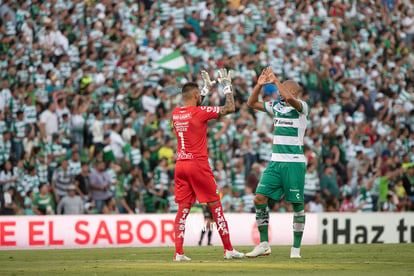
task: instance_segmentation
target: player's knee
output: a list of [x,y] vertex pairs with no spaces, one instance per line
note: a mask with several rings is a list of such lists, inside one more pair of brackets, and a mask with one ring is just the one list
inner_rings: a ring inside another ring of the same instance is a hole
[[259,205],[267,203],[268,199],[268,198],[262,195],[258,194],[257,193],[254,199],[254,203],[255,205]]
[[217,201],[209,202],[207,202],[207,204],[208,206],[216,204],[216,203],[220,201],[218,199]]

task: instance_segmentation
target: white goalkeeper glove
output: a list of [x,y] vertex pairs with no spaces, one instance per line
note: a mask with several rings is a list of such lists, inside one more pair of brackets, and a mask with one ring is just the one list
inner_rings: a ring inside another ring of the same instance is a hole
[[222,68],[218,70],[218,76],[219,74],[218,81],[223,87],[223,93],[226,94],[232,93],[231,72],[232,73],[231,71],[227,72],[228,71],[224,68]]
[[216,81],[211,81],[209,74],[206,71],[202,70],[201,73],[201,75],[204,85],[201,91],[201,96],[206,96],[214,86],[216,83]]

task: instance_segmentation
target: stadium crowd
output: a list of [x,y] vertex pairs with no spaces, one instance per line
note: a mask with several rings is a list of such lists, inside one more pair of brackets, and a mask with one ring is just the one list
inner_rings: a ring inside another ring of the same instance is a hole
[[[272,152],[272,118],[248,109],[246,101],[262,69],[269,64],[278,77],[298,81],[303,89],[300,97],[310,105],[309,123],[303,148],[308,161],[305,183],[305,199],[307,212],[410,211],[414,206],[414,8],[409,0],[340,0],[230,1],[164,0],[160,1],[0,0],[0,182],[1,214],[27,215],[101,213],[141,213],[176,212],[173,182],[176,138],[172,131],[171,112],[181,100],[180,87],[189,80],[201,83],[200,70],[206,70],[213,76],[217,68],[224,67],[234,70],[235,76],[233,83],[237,112],[211,123],[208,129],[209,160],[222,196],[225,212],[253,212],[254,191]],[[187,62],[184,68],[168,69],[159,61],[170,57],[178,49]],[[221,105],[225,99],[219,86],[207,98],[207,105]],[[277,100],[278,96],[275,86],[266,85],[261,96],[264,101]],[[268,204],[273,212],[290,212],[292,207],[282,201]]]

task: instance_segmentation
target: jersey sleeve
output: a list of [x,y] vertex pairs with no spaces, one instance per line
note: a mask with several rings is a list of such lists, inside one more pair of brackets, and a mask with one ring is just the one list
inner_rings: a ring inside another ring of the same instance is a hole
[[221,109],[217,106],[200,106],[199,108],[198,106],[197,118],[198,116],[201,121],[207,121],[209,120],[218,118],[219,114],[219,109]]
[[273,115],[273,110],[274,102],[270,101],[271,102],[264,102],[264,108],[266,112],[267,113],[271,115]]
[[308,114],[308,106],[306,102],[302,100],[297,100],[301,103],[302,107],[302,111],[300,113],[307,116]]

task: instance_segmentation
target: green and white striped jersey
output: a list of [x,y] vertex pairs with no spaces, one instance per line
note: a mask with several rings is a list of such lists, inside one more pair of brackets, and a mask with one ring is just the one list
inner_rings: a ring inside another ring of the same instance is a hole
[[0,123],[0,135],[3,135],[4,132],[6,132],[7,128],[6,122],[3,120],[1,120]]
[[77,162],[70,160],[69,161],[69,171],[71,175],[75,177],[76,176],[80,174],[81,172],[81,162],[79,161],[75,161]]
[[130,183],[133,178],[131,174],[126,174],[122,181],[122,187],[124,191],[128,191],[128,190],[131,186],[131,184]]
[[250,18],[246,16],[244,18],[244,34],[252,34],[255,30],[255,20],[254,22],[253,18]]
[[175,195],[171,194],[173,195],[168,195],[167,200],[168,200],[168,204],[169,208],[168,209],[169,213],[176,213],[178,210],[178,203],[175,202]]
[[[60,144],[50,143],[52,144],[48,144],[46,148],[48,156],[49,155],[58,155],[64,153],[65,151],[61,144]],[[56,168],[58,165],[58,161],[60,161],[65,157],[63,157],[58,158],[52,158],[52,159],[49,165],[52,168]]]
[[142,157],[141,150],[138,148],[131,147],[127,155],[127,160],[130,161],[132,166],[137,167],[141,163]]
[[254,199],[255,195],[253,194],[246,194],[242,196],[243,210],[244,213],[252,213],[254,209],[255,205],[254,204]]
[[100,104],[100,108],[101,112],[105,115],[108,111],[114,108],[114,102],[112,97],[109,101],[103,100],[102,100]]
[[35,193],[38,193],[39,191],[39,187],[40,183],[39,179],[37,175],[33,176],[26,174],[25,176],[24,174],[23,180],[19,182],[17,190],[23,198],[27,193],[30,189],[31,190]]
[[42,102],[46,102],[44,103],[48,102],[49,98],[48,97],[48,92],[43,88],[37,88],[36,87],[35,92],[36,99],[40,100]]
[[9,108],[11,113],[15,115],[20,109],[21,107],[20,100],[18,97],[17,99],[13,97],[11,97],[8,103]]
[[35,167],[37,171],[37,175],[39,179],[40,183],[47,183],[48,185],[48,179],[47,177],[48,173],[47,168],[48,168],[46,163],[43,164],[36,160]]
[[164,191],[168,190],[169,179],[168,174],[165,170],[164,172],[163,169],[159,166],[157,166],[154,171],[154,182],[156,191],[161,189],[161,183],[163,183],[164,184],[163,189]]
[[243,169],[242,171],[237,173],[235,172],[232,173],[232,181],[233,187],[234,187],[241,191],[244,191],[245,187],[245,174]]
[[367,191],[365,187],[364,186],[360,188],[360,194],[357,196],[356,201],[358,205],[363,203],[365,200],[365,203],[360,210],[360,211],[365,212],[372,212],[373,210],[373,202],[372,197],[370,191]]
[[308,172],[306,172],[305,177],[304,191],[304,195],[310,196],[314,196],[316,192],[320,192],[320,186],[318,174],[316,170],[315,169],[312,173]]
[[24,105],[22,108],[22,109],[24,113],[24,121],[29,124],[31,123],[35,124],[37,121],[37,113],[36,106],[32,105]]
[[11,151],[11,141],[9,140],[5,142],[3,138],[3,135],[1,135],[0,138],[0,165],[4,164],[5,162],[5,161],[9,160]]
[[344,196],[351,195],[353,194],[352,187],[348,185],[344,185],[341,190],[342,190],[341,194]]
[[183,7],[181,8],[174,8],[174,11],[172,15],[174,19],[175,24],[175,28],[176,28],[180,29],[184,27],[185,19],[185,8]]
[[240,212],[240,208],[242,203],[242,198],[240,197],[233,197],[231,201],[231,210],[234,212]]
[[[29,74],[27,70],[21,70],[17,73],[19,81],[25,83],[23,82],[28,82],[29,78]],[[21,63],[22,63],[22,61],[18,62]]]
[[160,18],[162,21],[166,21],[170,18],[169,17],[173,15],[174,8],[171,6],[169,2],[162,2],[158,4],[160,12]]
[[273,144],[262,141],[262,142],[258,151],[259,153],[259,158],[262,160],[271,161],[272,153],[272,145]]
[[113,168],[107,168],[106,172],[108,175],[110,179],[111,183],[110,189],[109,190],[114,197],[116,192],[116,188],[115,184],[118,179],[117,176],[117,174]]
[[72,67],[71,62],[63,62],[59,63],[61,64],[60,72],[62,76],[66,77],[64,78],[69,78],[72,72]]
[[303,151],[303,140],[308,121],[307,117],[308,115],[308,106],[306,102],[299,100],[302,106],[302,111],[300,112],[291,106],[287,106],[282,102],[264,102],[264,110],[269,114],[273,114],[274,118],[273,148],[271,161],[284,162],[292,162],[307,163]]
[[273,71],[278,75],[283,75],[283,66],[284,62],[282,57],[279,54],[279,57],[271,57],[270,61],[270,65]]
[[14,138],[13,136],[13,141],[16,142],[21,142],[25,136],[26,125],[25,121],[21,120],[23,121],[14,120],[11,126],[12,130],[16,136]]
[[63,120],[60,124],[59,129],[58,128],[60,135],[61,133],[61,144],[65,146],[71,145],[70,144],[71,141],[69,137],[66,137],[71,135],[71,131],[69,123],[68,123],[64,121]]

